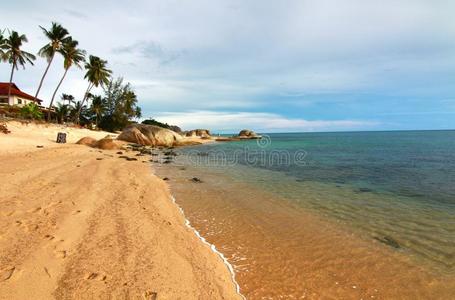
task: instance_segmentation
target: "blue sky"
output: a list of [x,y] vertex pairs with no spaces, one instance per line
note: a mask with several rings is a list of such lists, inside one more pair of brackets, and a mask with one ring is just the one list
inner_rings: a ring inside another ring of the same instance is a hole
[[[149,0],[125,1],[18,1],[3,2],[1,27],[7,27],[28,35],[30,42],[23,48],[35,53],[45,42],[38,25],[48,27],[51,21],[61,22],[89,53],[107,59],[116,76],[121,76],[132,84],[138,94],[144,117],[151,117],[189,129],[199,127],[228,132],[248,128],[261,132],[427,129],[455,129],[455,1],[435,0],[286,0],[282,1],[238,0],[171,0],[153,1]],[[41,59],[35,65],[17,73],[15,81],[24,91],[34,92],[46,63]],[[82,71],[73,69],[61,90],[81,98],[86,86]],[[62,61],[59,57],[55,62],[44,85],[42,99],[49,98],[62,72]],[[9,75],[8,65],[0,64],[0,73],[7,82]]]

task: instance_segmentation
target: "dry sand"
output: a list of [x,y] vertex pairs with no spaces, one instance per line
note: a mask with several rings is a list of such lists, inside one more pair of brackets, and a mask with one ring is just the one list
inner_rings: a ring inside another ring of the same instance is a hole
[[[12,133],[8,135],[0,134],[0,299],[239,299],[231,275],[221,259],[196,237],[192,230],[185,226],[185,221],[176,205],[172,203],[168,187],[163,181],[152,174],[149,164],[142,161],[128,161],[119,158],[115,151],[102,151],[72,144],[59,145],[53,142],[58,131],[63,128],[51,126],[22,125],[10,122],[8,126]],[[108,133],[66,128],[70,144],[84,136],[103,137]],[[37,144],[45,147],[36,148]]]

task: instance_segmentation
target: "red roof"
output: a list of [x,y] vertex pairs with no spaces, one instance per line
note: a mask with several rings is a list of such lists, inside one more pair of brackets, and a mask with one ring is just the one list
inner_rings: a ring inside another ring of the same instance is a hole
[[[12,83],[11,86],[11,95],[19,96],[19,97],[23,98],[34,101],[34,96],[33,96],[21,91],[16,85],[17,84]],[[10,86],[9,82],[0,82],[0,96],[7,96],[8,94],[9,84]],[[39,104],[41,104],[42,100],[38,99],[35,101]]]

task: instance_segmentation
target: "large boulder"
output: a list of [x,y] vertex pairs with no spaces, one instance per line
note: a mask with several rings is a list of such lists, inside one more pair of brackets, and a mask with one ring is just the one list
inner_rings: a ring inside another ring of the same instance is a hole
[[188,137],[193,137],[210,138],[211,136],[210,131],[206,129],[194,129],[196,130],[191,130],[186,132],[185,135]]
[[174,131],[157,126],[153,125],[137,124],[132,124],[125,128],[122,132],[117,138],[117,139],[129,142],[143,145],[160,146],[165,146],[167,147],[174,146],[180,143],[183,137]]
[[112,138],[106,137],[105,138],[98,140],[94,145],[94,147],[104,150],[117,150],[122,148],[122,146],[119,141],[113,140]]
[[97,142],[97,140],[91,137],[84,137],[77,141],[76,144],[83,145],[87,146],[94,147]]
[[251,130],[245,129],[240,131],[238,136],[241,138],[257,139],[261,138],[261,136],[257,134],[253,131]]

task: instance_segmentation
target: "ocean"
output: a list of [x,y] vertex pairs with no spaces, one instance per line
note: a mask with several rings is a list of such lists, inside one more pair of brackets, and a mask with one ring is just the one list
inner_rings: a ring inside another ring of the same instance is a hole
[[[203,235],[230,258],[238,274],[239,284],[249,298],[263,299],[311,297],[393,297],[412,298],[417,295],[434,298],[454,293],[455,262],[455,131],[394,131],[388,132],[286,133],[280,134],[265,134],[263,139],[209,144],[179,149],[180,155],[173,167],[171,187],[188,218]],[[387,273],[398,272],[396,284],[408,283],[408,287],[394,293],[383,289],[381,282],[387,282]],[[189,184],[187,179],[193,175],[203,180],[201,184]],[[284,276],[293,279],[279,285],[276,281]]]

